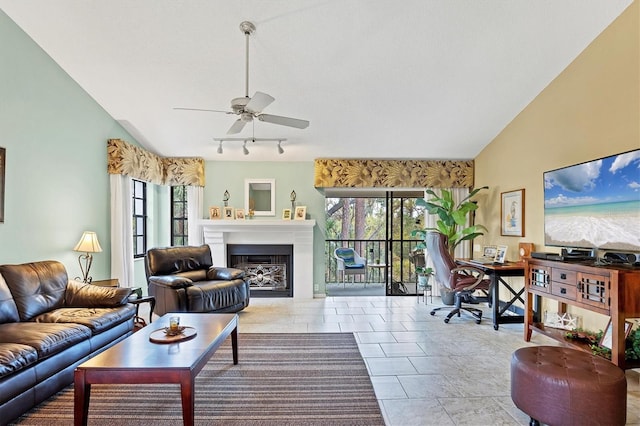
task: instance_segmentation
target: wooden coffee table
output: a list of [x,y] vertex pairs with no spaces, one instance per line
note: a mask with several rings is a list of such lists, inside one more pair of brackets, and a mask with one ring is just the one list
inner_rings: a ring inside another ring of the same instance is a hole
[[91,384],[146,384],[179,383],[181,388],[183,423],[187,425],[194,425],[195,378],[220,345],[231,335],[232,343],[233,363],[238,364],[238,314],[225,314],[179,313],[181,325],[194,327],[197,333],[193,338],[174,343],[154,343],[149,340],[149,335],[160,328],[168,327],[169,317],[177,314],[167,314],[110,348],[78,366],[74,373],[74,425],[87,425]]

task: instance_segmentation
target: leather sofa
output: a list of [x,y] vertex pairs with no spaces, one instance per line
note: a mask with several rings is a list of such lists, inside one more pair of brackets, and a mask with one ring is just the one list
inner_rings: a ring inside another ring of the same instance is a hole
[[145,256],[145,268],[148,285],[148,293],[156,299],[154,314],[163,315],[169,312],[238,312],[248,306],[250,297],[249,283],[244,280],[245,274],[243,270],[231,268],[213,266],[211,252],[208,245],[200,246],[180,246],[149,249]]
[[14,265],[0,265],[0,425],[14,419],[73,382],[73,374],[76,366],[131,334],[134,324],[135,306],[127,303],[131,289],[100,287],[69,279],[63,265],[55,260]]

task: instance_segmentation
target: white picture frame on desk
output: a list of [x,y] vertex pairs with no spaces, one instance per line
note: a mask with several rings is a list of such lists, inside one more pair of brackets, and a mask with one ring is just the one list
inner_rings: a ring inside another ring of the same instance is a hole
[[483,257],[486,258],[495,258],[497,251],[497,247],[498,246],[494,245],[483,246]]
[[495,255],[494,260],[495,263],[503,264],[506,260],[506,256],[508,248],[508,246],[500,245],[501,246],[497,246]]

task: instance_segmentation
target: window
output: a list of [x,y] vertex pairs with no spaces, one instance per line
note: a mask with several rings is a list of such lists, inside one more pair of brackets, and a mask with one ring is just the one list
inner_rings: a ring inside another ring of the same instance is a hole
[[133,231],[133,250],[134,258],[145,256],[147,243],[146,242],[147,231],[146,227],[147,211],[147,200],[146,183],[138,180],[132,180]]
[[171,188],[171,246],[184,246],[188,244],[188,223],[187,200],[187,190],[186,186],[175,186]]

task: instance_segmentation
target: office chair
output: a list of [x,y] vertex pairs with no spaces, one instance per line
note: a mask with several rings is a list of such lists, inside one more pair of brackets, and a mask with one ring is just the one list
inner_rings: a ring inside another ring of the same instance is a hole
[[[461,305],[465,303],[476,304],[490,301],[489,293],[490,281],[480,269],[469,266],[458,266],[455,262],[448,249],[446,236],[438,232],[427,232],[426,241],[427,249],[434,265],[436,280],[441,284],[441,291],[454,292],[454,302],[452,306],[446,306],[435,308],[429,313],[434,316],[436,311],[447,308],[452,310],[443,321],[447,324],[454,315],[460,316],[461,312],[470,313],[479,325],[482,317],[482,311],[476,308],[468,307]],[[485,296],[475,295],[476,291],[481,291]]]
[[346,275],[350,275],[365,274],[365,288],[366,286],[366,259],[362,258],[353,248],[338,248],[334,250],[334,254],[337,264],[337,270],[342,273],[343,286],[345,286],[345,279]]

